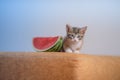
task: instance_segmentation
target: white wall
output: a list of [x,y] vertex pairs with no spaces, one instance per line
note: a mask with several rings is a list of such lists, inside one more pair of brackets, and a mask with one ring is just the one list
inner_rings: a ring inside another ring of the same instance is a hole
[[85,38],[84,45],[81,51],[82,53],[93,54],[97,54],[116,55],[120,55],[120,5],[120,1],[118,0],[50,0],[19,0],[21,1],[15,0],[11,0],[13,1],[7,0],[1,0],[0,3],[0,51],[34,51],[32,45],[32,38],[36,36],[48,36],[65,35],[65,26],[67,23],[72,25],[73,26],[78,26],[82,27],[83,26],[88,25],[88,29]]

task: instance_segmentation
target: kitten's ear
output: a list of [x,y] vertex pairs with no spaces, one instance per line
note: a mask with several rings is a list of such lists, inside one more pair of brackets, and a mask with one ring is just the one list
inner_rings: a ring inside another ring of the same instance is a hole
[[87,26],[80,28],[80,33],[83,34],[84,34],[87,29]]
[[71,32],[71,26],[68,24],[66,24],[66,32]]

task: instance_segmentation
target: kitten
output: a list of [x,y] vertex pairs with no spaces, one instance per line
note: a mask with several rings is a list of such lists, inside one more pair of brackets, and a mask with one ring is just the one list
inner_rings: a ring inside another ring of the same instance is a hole
[[64,40],[63,45],[63,49],[66,53],[67,52],[73,53],[71,52],[76,53],[80,53],[80,50],[83,44],[83,38],[87,28],[87,26],[81,28],[75,27],[71,27],[70,25],[66,24],[66,30],[67,34]]

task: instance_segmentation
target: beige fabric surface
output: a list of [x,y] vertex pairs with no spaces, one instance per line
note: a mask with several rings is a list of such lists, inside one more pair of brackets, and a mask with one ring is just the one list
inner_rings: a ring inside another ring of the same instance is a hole
[[115,56],[100,56],[81,54],[66,53],[58,52],[0,52],[0,80],[120,80],[120,55],[119,57]]

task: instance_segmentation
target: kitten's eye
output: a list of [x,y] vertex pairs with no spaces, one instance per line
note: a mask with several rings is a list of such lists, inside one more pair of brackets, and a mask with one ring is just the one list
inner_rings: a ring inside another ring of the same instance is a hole
[[80,38],[82,36],[79,35],[76,37]]
[[84,37],[79,35],[78,34],[77,38],[82,39]]
[[72,37],[75,37],[73,36],[75,35],[71,34]]
[[74,35],[72,34],[68,34],[67,37],[72,39],[73,37],[74,39]]
[[83,36],[80,37],[83,38]]

